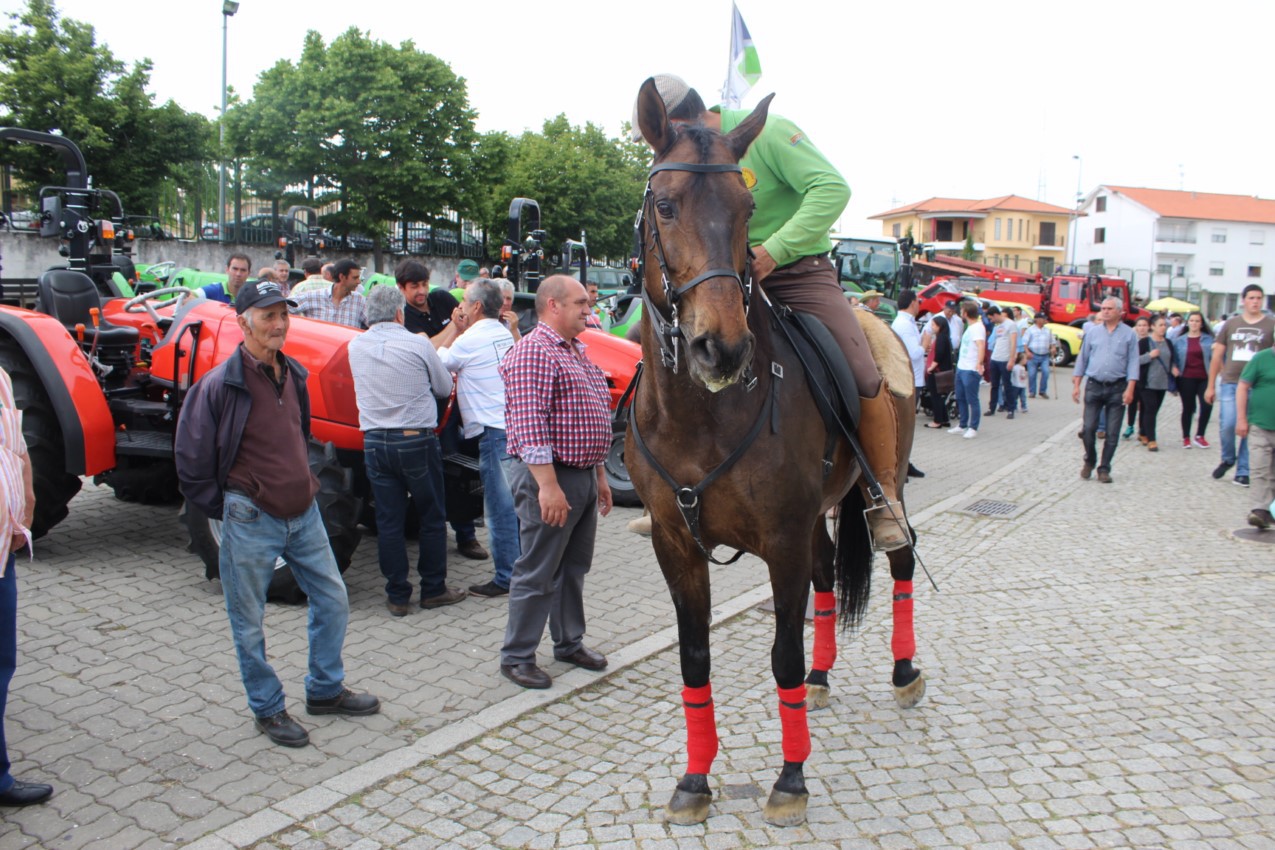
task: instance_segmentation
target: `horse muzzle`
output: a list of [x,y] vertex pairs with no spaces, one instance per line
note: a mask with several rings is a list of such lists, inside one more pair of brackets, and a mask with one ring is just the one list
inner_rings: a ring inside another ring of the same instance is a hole
[[751,332],[744,335],[737,341],[732,343],[712,334],[702,334],[689,341],[687,348],[690,373],[712,392],[718,392],[738,382],[747,367],[751,364],[756,339]]

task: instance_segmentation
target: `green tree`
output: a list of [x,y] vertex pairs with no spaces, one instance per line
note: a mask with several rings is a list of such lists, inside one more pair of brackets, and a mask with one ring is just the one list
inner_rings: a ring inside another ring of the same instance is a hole
[[973,261],[977,258],[977,251],[976,251],[972,232],[967,234],[961,253],[962,260]]
[[[56,131],[77,144],[84,154],[94,186],[118,193],[128,213],[156,213],[163,181],[179,172],[181,165],[207,157],[212,136],[210,123],[200,115],[185,112],[172,100],[157,108],[147,90],[151,66],[147,59],[128,68],[114,57],[108,46],[97,44],[93,26],[61,16],[52,0],[29,0],[25,11],[10,14],[11,27],[0,34],[0,124],[50,132]],[[6,158],[14,164],[21,180],[33,186],[65,183],[65,171],[56,155],[43,148],[16,144]]]
[[263,74],[255,87],[253,100],[228,117],[228,147],[247,156],[247,168],[257,182],[270,182],[311,196],[316,206],[337,202],[337,211],[325,216],[325,223],[339,234],[362,233],[374,238],[375,263],[379,270],[388,226],[394,221],[434,221],[445,208],[468,216],[481,205],[476,205],[477,174],[473,167],[476,137],[464,79],[457,77],[445,62],[416,48],[410,40],[393,47],[352,27],[326,46],[318,32],[308,32],[298,63],[282,61]]
[[561,114],[544,122],[541,133],[525,132],[513,144],[513,151],[503,179],[493,184],[492,206],[500,217],[488,220],[489,233],[504,234],[506,212],[513,197],[530,197],[540,204],[543,226],[555,246],[586,232],[590,253],[596,257],[625,258],[631,250],[633,218],[640,204],[650,157],[647,149],[625,140],[607,138],[602,129],[591,123],[576,128]]

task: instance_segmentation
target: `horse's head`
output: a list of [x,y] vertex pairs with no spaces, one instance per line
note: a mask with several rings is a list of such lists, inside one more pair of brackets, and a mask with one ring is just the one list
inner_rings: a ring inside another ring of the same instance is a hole
[[638,127],[656,154],[643,205],[641,237],[648,303],[662,314],[650,317],[663,349],[668,316],[676,316],[673,332],[684,342],[689,373],[711,391],[719,391],[738,381],[752,359],[754,340],[747,321],[748,271],[748,223],[754,204],[737,164],[764,126],[771,95],[764,99],[747,119],[729,133],[724,135],[700,124],[672,124],[653,79],[646,80],[639,93],[637,108]]

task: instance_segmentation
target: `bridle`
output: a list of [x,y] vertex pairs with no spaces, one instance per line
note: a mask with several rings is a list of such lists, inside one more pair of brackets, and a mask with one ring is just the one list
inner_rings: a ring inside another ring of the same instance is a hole
[[[679,367],[679,344],[682,337],[679,320],[678,303],[683,295],[705,281],[717,278],[731,278],[741,288],[746,317],[749,309],[752,286],[751,264],[752,256],[749,250],[743,277],[735,269],[721,268],[707,270],[679,287],[671,281],[660,238],[658,227],[655,223],[654,196],[651,185],[651,178],[661,171],[678,171],[705,174],[728,173],[742,173],[741,165],[733,163],[708,164],[704,163],[668,162],[654,165],[649,172],[642,203],[634,223],[634,240],[638,261],[637,276],[640,283],[645,314],[650,318],[660,350],[662,364],[677,374]],[[648,216],[650,217],[650,246],[660,270],[663,292],[670,314],[667,318],[654,304],[645,285],[646,227]]]

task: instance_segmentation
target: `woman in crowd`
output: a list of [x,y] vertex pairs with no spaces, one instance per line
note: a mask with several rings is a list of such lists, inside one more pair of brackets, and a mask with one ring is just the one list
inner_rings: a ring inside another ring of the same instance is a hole
[[1140,372],[1138,387],[1140,405],[1139,430],[1139,441],[1151,451],[1158,451],[1156,436],[1156,419],[1166,391],[1173,385],[1174,357],[1172,344],[1166,339],[1167,321],[1163,315],[1157,315],[1151,320],[1149,336],[1139,340]]
[[953,371],[953,355],[949,322],[943,313],[939,312],[928,323],[926,333],[930,339],[925,372],[925,383],[931,405],[932,423],[927,423],[925,427],[933,429],[947,428],[951,425],[943,395],[938,390],[937,373]]
[[[1209,324],[1200,311],[1189,313],[1186,324],[1186,329],[1174,338],[1175,365],[1173,371],[1182,404],[1181,423],[1184,448],[1209,448],[1210,444],[1205,440],[1204,436],[1213,406],[1204,400],[1212,348],[1214,340]],[[1192,421],[1199,403],[1199,416],[1194,439],[1191,435]]]
[[[1137,414],[1140,406],[1140,397],[1142,385],[1141,379],[1135,387],[1132,403],[1127,406],[1127,426],[1122,435],[1124,439],[1129,439],[1134,433]],[[1150,325],[1146,318],[1140,318],[1135,321],[1134,330],[1138,338],[1140,348],[1144,340],[1148,337]],[[1118,421],[1114,426],[1118,428]]]

